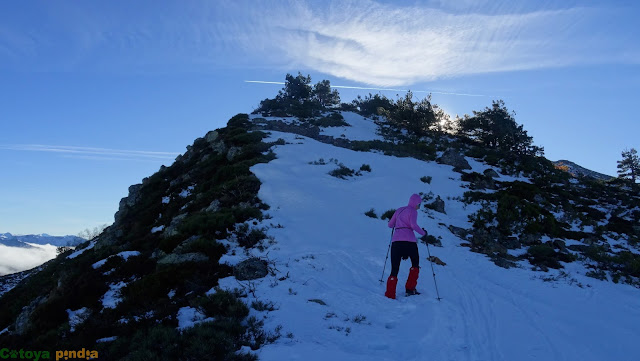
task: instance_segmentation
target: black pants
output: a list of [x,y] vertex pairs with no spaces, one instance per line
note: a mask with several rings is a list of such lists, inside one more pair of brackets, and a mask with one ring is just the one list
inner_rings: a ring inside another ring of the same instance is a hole
[[391,248],[391,276],[397,277],[399,271],[400,263],[401,259],[411,258],[412,267],[419,267],[419,255],[418,251],[417,242],[403,241],[393,241]]

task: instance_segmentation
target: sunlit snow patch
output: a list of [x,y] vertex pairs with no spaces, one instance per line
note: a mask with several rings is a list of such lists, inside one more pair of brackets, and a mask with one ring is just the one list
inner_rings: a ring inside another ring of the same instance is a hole
[[66,257],[69,259],[73,259],[84,253],[84,252],[93,248],[95,247],[96,241],[92,241],[88,246],[82,249],[78,250]]
[[75,327],[81,324],[88,318],[90,314],[90,310],[88,308],[84,307],[82,308],[77,310],[73,310],[67,309],[68,316],[69,318],[70,332],[74,332],[75,331]]
[[95,270],[101,267],[106,263],[109,258],[118,256],[122,258],[126,261],[129,257],[134,256],[139,256],[141,252],[135,251],[125,251],[119,253],[115,255],[110,256],[107,258],[99,261],[93,264],[92,266]]
[[110,288],[101,299],[104,308],[112,308],[110,309],[116,308],[117,304],[123,300],[120,297],[120,290],[126,286],[126,283],[122,282],[114,283],[110,284]]

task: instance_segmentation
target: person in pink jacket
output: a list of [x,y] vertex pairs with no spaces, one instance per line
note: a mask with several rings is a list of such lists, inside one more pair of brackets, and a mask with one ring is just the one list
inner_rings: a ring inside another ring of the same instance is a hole
[[417,214],[421,201],[421,197],[417,194],[413,194],[410,198],[408,206],[402,207],[396,210],[389,222],[387,227],[394,228],[392,239],[391,252],[391,273],[387,281],[385,296],[392,299],[396,299],[396,286],[398,281],[397,277],[399,270],[401,259],[405,259],[410,258],[412,263],[406,283],[405,288],[407,295],[414,295],[419,293],[416,289],[419,272],[419,256],[416,237],[414,231],[422,235],[426,235],[426,231],[417,225]]

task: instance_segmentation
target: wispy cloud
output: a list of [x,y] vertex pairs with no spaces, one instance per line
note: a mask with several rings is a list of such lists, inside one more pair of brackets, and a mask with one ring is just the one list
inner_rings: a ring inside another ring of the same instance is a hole
[[513,12],[498,8],[491,14],[475,12],[455,12],[420,6],[401,7],[364,0],[358,1],[332,2],[330,6],[320,7],[301,2],[292,4],[289,10],[275,9],[263,18],[278,25],[279,37],[273,41],[274,47],[290,62],[339,77],[377,86],[399,86],[443,78],[485,73],[534,69],[612,61],[639,61],[630,56],[629,45],[612,38],[608,43],[602,41],[605,34],[595,35],[585,31],[597,15],[608,17],[606,13],[584,8],[544,9]]
[[171,160],[175,159],[180,153],[168,152],[130,150],[125,150],[102,148],[67,146],[37,145],[35,144],[23,144],[21,145],[0,145],[0,150],[30,151],[56,153],[61,155],[67,157],[95,160],[141,161],[148,161]]
[[67,70],[71,71],[115,69],[121,71],[205,71],[222,67],[297,69],[310,69],[337,77],[381,88],[406,86],[424,81],[475,74],[601,63],[640,63],[640,44],[636,40],[640,32],[629,24],[636,20],[628,8],[616,7],[603,0],[598,7],[578,7],[577,1],[473,0],[424,0],[409,6],[371,0],[330,0],[321,2],[308,0],[239,0],[232,2],[196,0],[142,3],[134,12],[128,3],[59,1],[43,4],[35,11],[28,11],[15,1],[0,6],[0,37],[0,66],[25,67],[31,70]]

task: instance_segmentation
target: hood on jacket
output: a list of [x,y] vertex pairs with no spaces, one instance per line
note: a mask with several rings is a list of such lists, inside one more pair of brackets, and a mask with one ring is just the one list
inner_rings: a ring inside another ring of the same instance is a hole
[[413,194],[410,198],[408,205],[410,207],[414,208],[419,204],[422,202],[421,197],[417,194]]

